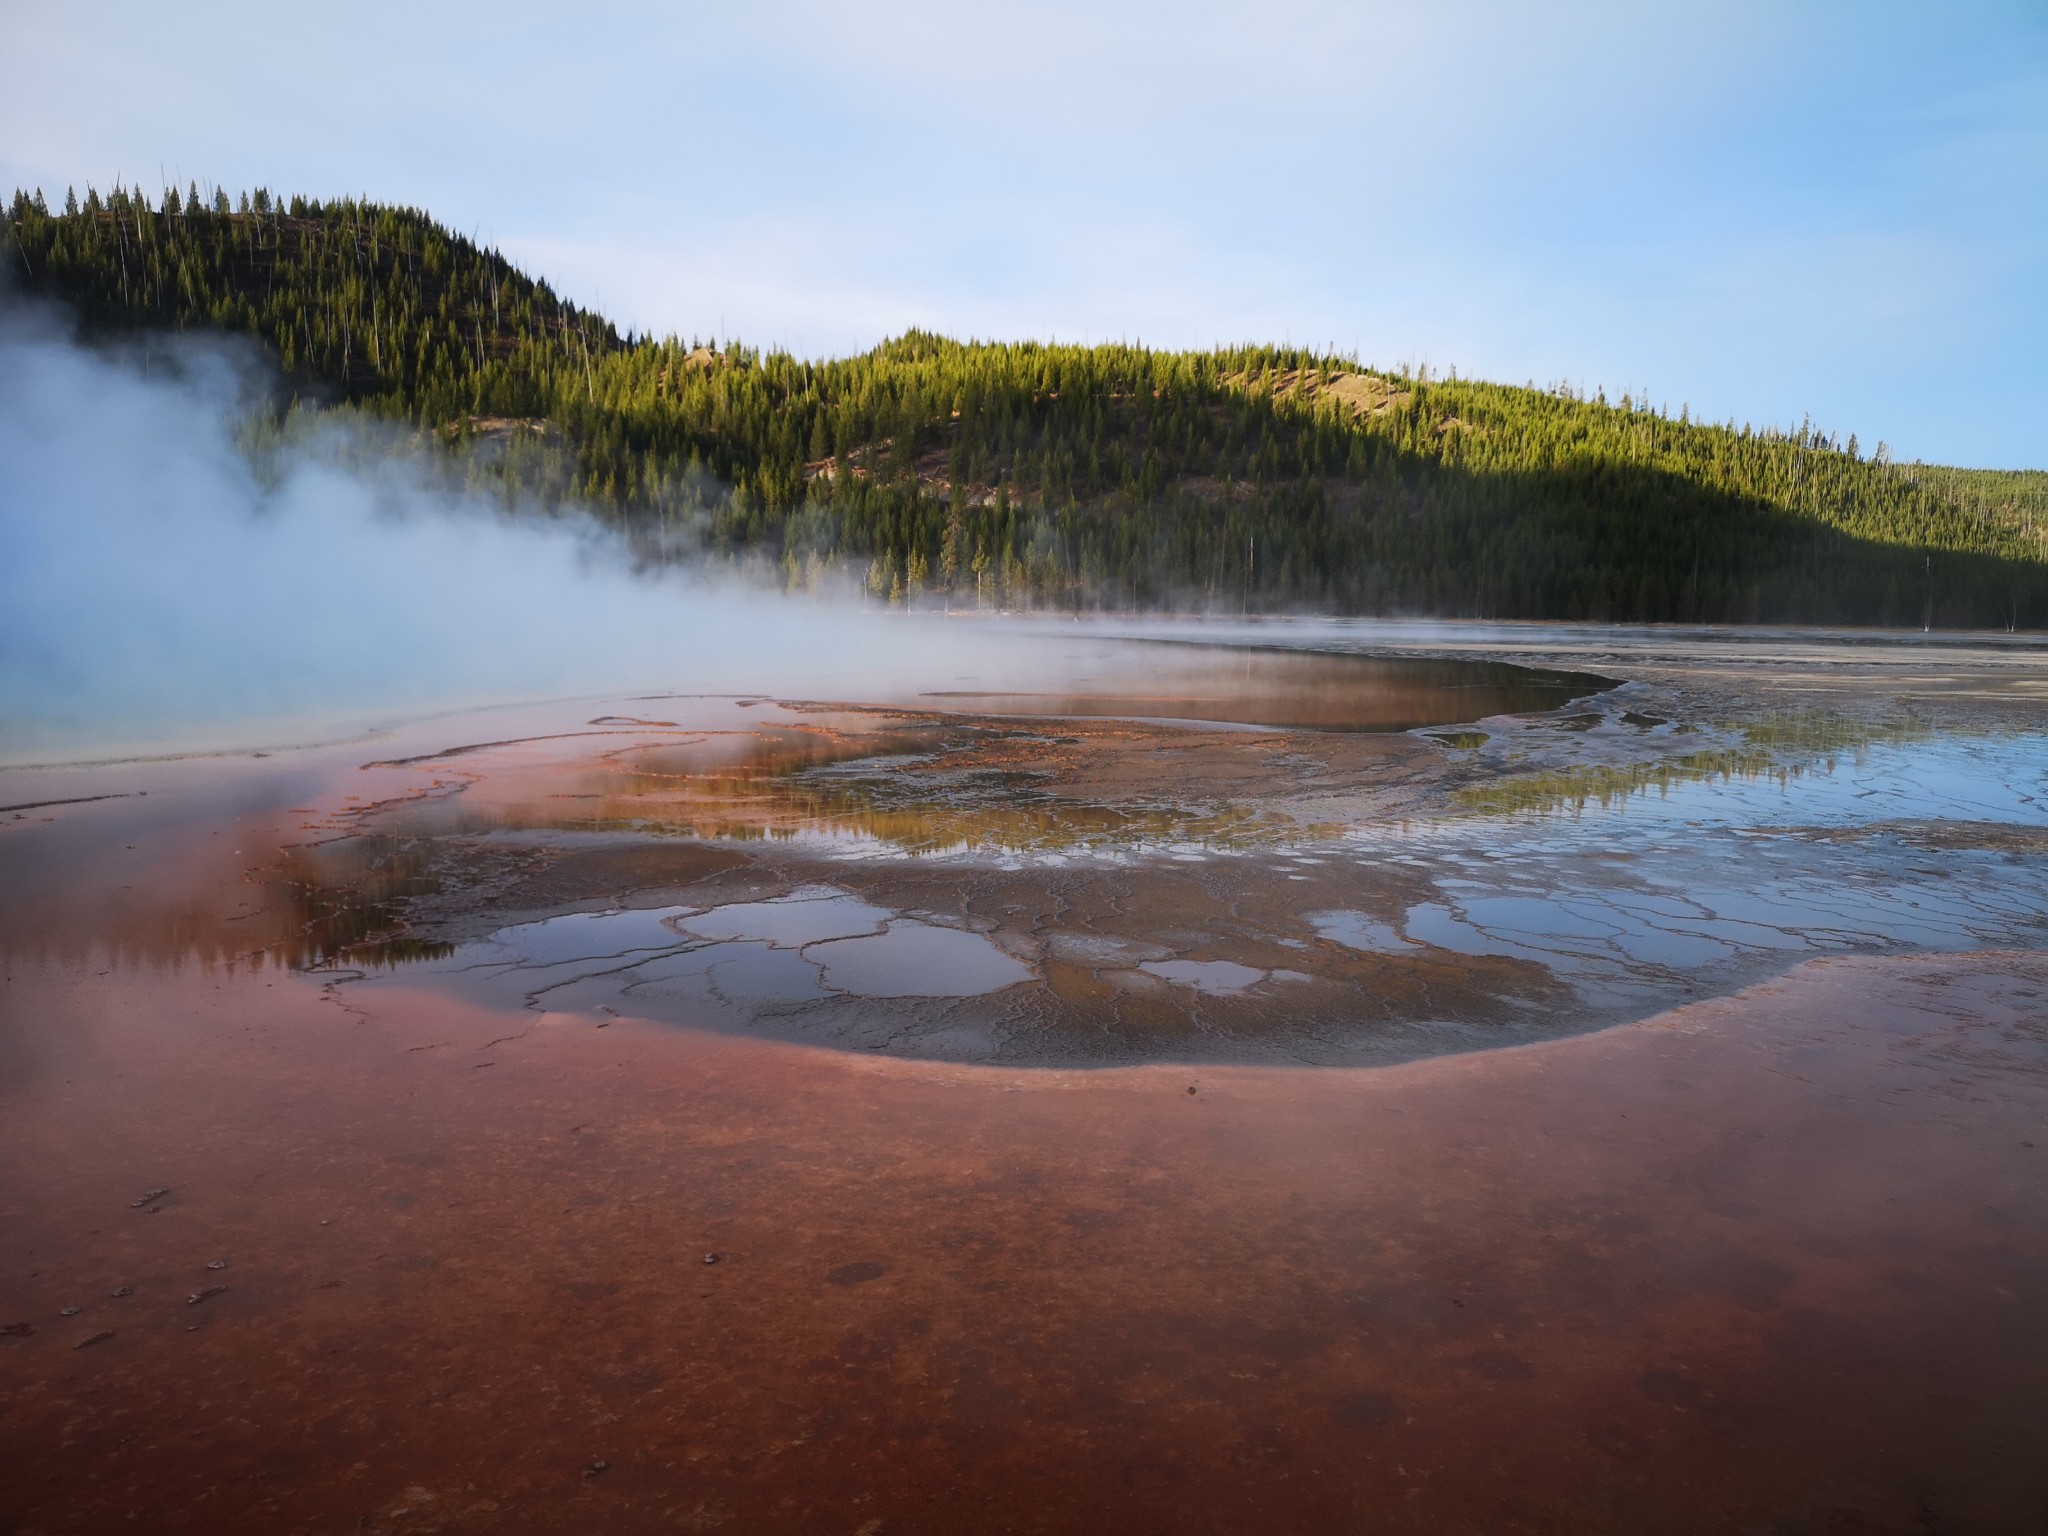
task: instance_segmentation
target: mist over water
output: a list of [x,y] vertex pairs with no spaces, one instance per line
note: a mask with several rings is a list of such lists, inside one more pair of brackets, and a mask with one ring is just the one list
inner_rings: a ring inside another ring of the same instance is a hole
[[0,761],[46,760],[106,751],[235,745],[427,709],[493,700],[642,687],[737,691],[876,670],[932,649],[925,624],[844,605],[792,599],[682,570],[636,573],[620,540],[588,515],[522,515],[433,486],[416,456],[384,455],[368,470],[304,452],[262,476],[238,448],[233,424],[250,399],[251,362],[214,344],[180,349],[176,368],[79,346],[48,314],[0,309]]

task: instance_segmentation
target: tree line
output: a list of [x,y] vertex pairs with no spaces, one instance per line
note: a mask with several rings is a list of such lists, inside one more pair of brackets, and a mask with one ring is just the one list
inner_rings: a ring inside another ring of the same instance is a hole
[[343,406],[436,441],[469,478],[540,502],[591,506],[655,559],[687,550],[768,568],[798,586],[852,565],[878,600],[911,603],[1435,614],[1446,617],[2048,626],[2048,477],[1906,465],[1806,425],[1787,431],[1698,421],[1637,399],[1373,370],[1349,358],[1269,345],[1174,353],[1127,345],[962,342],[914,330],[855,357],[818,361],[726,342],[629,334],[413,208],[193,187],[68,195],[62,211],[17,191],[0,254],[18,289],[68,303],[87,336],[187,331],[241,333],[269,350],[286,380],[278,422]]

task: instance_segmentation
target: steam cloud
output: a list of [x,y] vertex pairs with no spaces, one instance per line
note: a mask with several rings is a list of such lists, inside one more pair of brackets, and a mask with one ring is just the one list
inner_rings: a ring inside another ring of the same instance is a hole
[[[231,422],[246,393],[230,354],[194,348],[171,378],[74,344],[47,314],[0,310],[0,760],[25,761],[103,750],[244,743],[277,733],[489,700],[661,687],[729,693],[875,672],[933,652],[925,623],[791,599],[677,573],[635,574],[620,544],[589,517],[524,518],[436,489],[401,459],[366,472],[303,456],[271,485],[237,448]],[[958,656],[958,625],[944,645]]]

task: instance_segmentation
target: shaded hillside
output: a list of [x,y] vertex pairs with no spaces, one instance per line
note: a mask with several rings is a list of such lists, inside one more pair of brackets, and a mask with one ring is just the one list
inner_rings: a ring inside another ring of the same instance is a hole
[[913,332],[857,357],[813,364],[783,354],[628,336],[415,210],[195,192],[148,201],[122,192],[56,213],[17,193],[6,226],[4,263],[22,289],[68,302],[88,333],[207,329],[250,334],[270,348],[302,400],[354,406],[470,446],[469,472],[515,484],[544,501],[587,500],[655,553],[687,540],[782,569],[794,584],[850,559],[892,600],[1434,613],[1447,616],[2048,626],[2043,477],[1894,465],[1816,432],[1755,432],[1534,388],[1380,375],[1345,359],[1268,346],[1173,354],[1132,347],[966,344]]

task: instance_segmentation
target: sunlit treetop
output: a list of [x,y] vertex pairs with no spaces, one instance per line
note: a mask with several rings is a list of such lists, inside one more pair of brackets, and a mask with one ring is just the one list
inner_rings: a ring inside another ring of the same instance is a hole
[[129,191],[68,193],[61,214],[18,192],[7,220],[5,261],[25,290],[69,304],[86,333],[223,332],[254,338],[275,357],[289,401],[369,412],[470,448],[475,469],[544,503],[588,502],[659,552],[686,529],[694,546],[780,567],[793,583],[850,558],[883,598],[1073,605],[1165,605],[1496,617],[2048,625],[2048,476],[1908,466],[1809,424],[1791,432],[1706,423],[1637,400],[1368,370],[1351,358],[1269,345],[1174,353],[1133,346],[962,342],[913,330],[858,356],[817,363],[721,340],[629,336],[416,209],[197,187],[149,199]]

